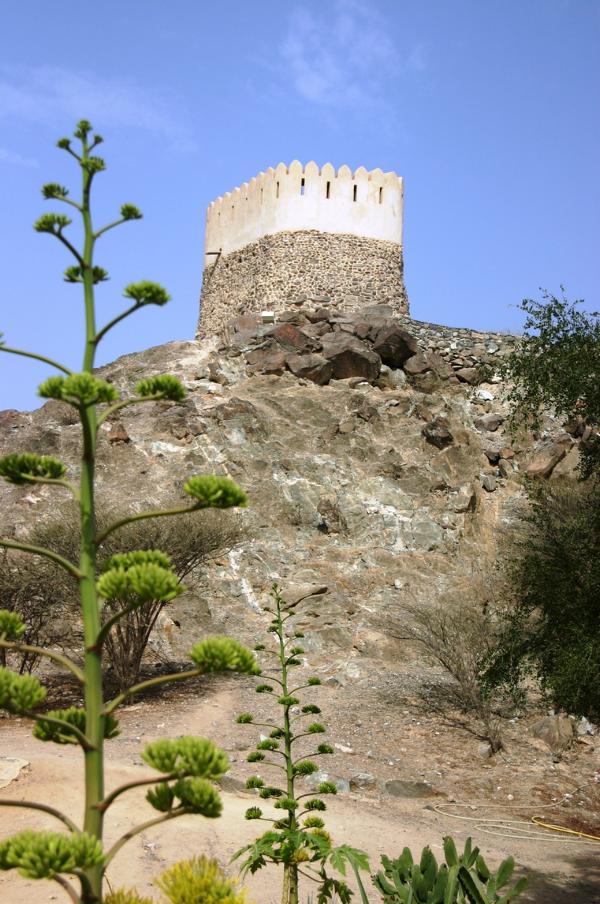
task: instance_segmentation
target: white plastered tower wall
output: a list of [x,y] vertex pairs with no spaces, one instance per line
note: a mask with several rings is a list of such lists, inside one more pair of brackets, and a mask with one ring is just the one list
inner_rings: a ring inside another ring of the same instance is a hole
[[313,161],[304,166],[296,160],[288,166],[281,163],[213,201],[207,210],[203,278],[198,336],[217,333],[238,316],[267,310],[283,312],[293,303],[314,299],[337,305],[340,311],[375,304],[386,304],[399,314],[409,314],[403,275],[403,180],[397,174],[376,169],[369,172],[362,166],[353,172],[345,164],[336,171],[330,163],[320,168]]
[[264,236],[284,232],[311,230],[327,233],[352,235],[392,242],[402,247],[403,217],[403,179],[392,172],[384,173],[379,169],[369,171],[360,166],[354,173],[345,164],[336,171],[330,163],[320,169],[314,161],[304,165],[295,160],[288,168],[281,162],[275,169],[271,168],[212,202],[207,210],[205,240],[205,266],[211,266],[217,254],[225,255],[255,242]]

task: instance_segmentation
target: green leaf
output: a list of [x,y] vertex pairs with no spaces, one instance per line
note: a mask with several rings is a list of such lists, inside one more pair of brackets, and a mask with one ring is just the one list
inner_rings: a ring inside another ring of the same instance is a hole
[[459,860],[458,855],[454,841],[450,835],[443,838],[443,845],[446,861],[449,867],[458,865]]
[[507,857],[501,864],[496,875],[496,881],[498,889],[500,889],[508,883],[514,871],[515,865],[514,859],[511,857]]
[[20,485],[31,482],[32,478],[36,478],[56,480],[64,477],[66,473],[66,466],[57,459],[49,456],[42,456],[31,453],[14,453],[0,459],[0,476],[10,483]]
[[471,904],[489,904],[482,895],[481,891],[477,886],[467,867],[461,865],[458,870],[458,880],[465,893],[468,897]]
[[230,478],[213,475],[195,476],[188,479],[184,486],[184,491],[194,499],[198,508],[213,508],[224,509],[234,507],[245,507],[248,501],[245,492]]

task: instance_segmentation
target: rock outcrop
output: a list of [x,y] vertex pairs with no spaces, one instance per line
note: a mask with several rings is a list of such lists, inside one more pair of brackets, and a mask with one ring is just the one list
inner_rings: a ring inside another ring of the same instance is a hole
[[[576,460],[576,440],[549,419],[538,441],[511,437],[505,428],[504,388],[493,374],[494,362],[513,347],[515,338],[450,329],[394,317],[384,304],[341,312],[321,301],[282,312],[277,323],[263,324],[257,316],[238,317],[222,336],[206,342],[176,342],[124,357],[101,371],[126,393],[140,377],[170,372],[180,376],[189,393],[184,403],[155,403],[125,409],[102,427],[98,467],[98,490],[113,510],[176,497],[189,473],[227,473],[248,491],[251,505],[243,515],[251,540],[208,566],[206,601],[193,587],[168,610],[181,629],[171,642],[177,654],[206,627],[254,640],[263,622],[260,608],[273,581],[279,582],[286,593],[307,595],[303,618],[307,628],[306,646],[314,663],[327,650],[321,666],[339,679],[364,680],[383,663],[406,663],[410,656],[391,631],[406,604],[430,604],[470,585],[496,559],[498,529],[510,522],[521,496],[521,473],[550,475],[555,464]],[[71,409],[51,401],[34,413],[0,412],[0,455],[19,450],[58,454],[76,471],[79,434]],[[62,491],[45,487],[1,486],[0,495],[5,522],[16,535],[23,534],[34,519],[53,515]],[[487,365],[490,382],[484,383],[480,365]]]

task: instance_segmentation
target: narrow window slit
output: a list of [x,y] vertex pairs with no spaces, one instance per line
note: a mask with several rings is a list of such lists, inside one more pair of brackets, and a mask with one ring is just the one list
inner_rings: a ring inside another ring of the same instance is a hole
[[303,196],[305,193],[305,177],[301,178],[300,190],[300,194]]
[[379,204],[382,204],[383,196],[383,189],[381,186],[379,189]]
[[331,182],[329,181],[327,181],[326,186],[326,199],[329,199],[330,197],[330,192]]
[[353,187],[353,201],[356,202],[357,200],[357,187],[356,183]]
[[279,182],[276,182],[276,198],[279,198],[279,194],[280,184]]

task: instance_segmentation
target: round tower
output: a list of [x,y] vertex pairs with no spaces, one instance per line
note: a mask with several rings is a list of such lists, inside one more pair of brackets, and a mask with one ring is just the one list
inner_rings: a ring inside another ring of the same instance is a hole
[[358,168],[354,173],[345,165],[336,170],[328,163],[320,169],[313,161],[305,165],[295,160],[289,167],[280,164],[212,202],[207,210],[203,279],[199,329],[212,334],[238,315],[267,309],[278,312],[298,298],[326,298],[344,308],[356,308],[362,304],[387,303],[399,314],[408,314],[408,303],[404,287],[402,247],[403,204],[403,179],[394,173]]

